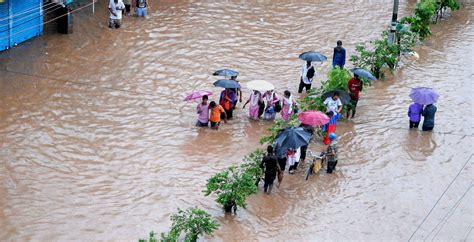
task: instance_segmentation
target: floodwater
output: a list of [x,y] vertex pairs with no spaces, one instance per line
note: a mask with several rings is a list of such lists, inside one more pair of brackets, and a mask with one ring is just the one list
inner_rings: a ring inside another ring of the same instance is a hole
[[[223,125],[218,132],[194,127],[196,103],[181,102],[184,95],[194,89],[220,91],[211,85],[215,78],[209,74],[220,67],[233,67],[241,72],[241,82],[258,79],[271,80],[281,94],[285,89],[296,92],[301,61],[296,58],[300,52],[313,49],[331,56],[336,40],[342,39],[349,55],[357,42],[375,39],[391,19],[391,1],[273,1],[159,1],[148,20],[125,17],[122,30],[109,30],[106,26],[105,0],[98,4],[94,17],[87,8],[75,16],[74,35],[47,34],[0,54],[0,241],[34,240],[45,241],[84,240],[133,240],[146,236],[150,230],[161,232],[170,226],[169,216],[178,209],[197,206],[209,211],[222,224],[214,236],[203,239],[226,241],[279,240],[408,240],[413,234],[413,239],[473,241],[473,153],[474,129],[472,84],[474,60],[474,7],[470,5],[433,27],[434,36],[416,50],[421,58],[416,61],[405,61],[399,69],[385,80],[376,82],[362,94],[358,115],[353,121],[342,121],[339,126],[340,164],[334,174],[320,174],[305,182],[302,172],[295,175],[286,174],[283,184],[269,196],[261,192],[250,197],[247,210],[239,209],[237,215],[225,215],[211,197],[204,197],[202,191],[208,177],[230,164],[234,164],[257,147],[268,123],[248,121],[245,110],[239,110],[235,119]],[[406,110],[410,102],[408,95],[410,87],[431,85],[440,93],[435,131],[431,133],[409,131]],[[415,1],[402,1],[399,15],[404,16],[411,11]],[[329,67],[329,62],[318,66],[318,80],[322,80]],[[315,143],[310,149],[317,151],[323,147]]]

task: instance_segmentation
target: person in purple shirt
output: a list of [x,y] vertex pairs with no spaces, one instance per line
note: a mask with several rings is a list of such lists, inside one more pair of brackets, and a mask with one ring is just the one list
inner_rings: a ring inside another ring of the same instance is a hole
[[409,123],[409,128],[418,128],[420,122],[421,116],[421,114],[423,110],[423,105],[416,103],[412,103],[409,107],[408,111]]
[[208,96],[206,95],[205,94],[202,98],[202,102],[198,104],[196,110],[197,110],[198,118],[197,123],[196,121],[196,126],[201,127],[208,127],[209,119],[209,111]]

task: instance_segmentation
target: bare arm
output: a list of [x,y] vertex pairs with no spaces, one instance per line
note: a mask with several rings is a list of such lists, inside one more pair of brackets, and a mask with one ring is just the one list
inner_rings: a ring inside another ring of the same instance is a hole
[[227,123],[227,116],[226,112],[222,112],[224,115],[224,123]]
[[244,109],[245,107],[250,101],[250,99],[248,99],[243,106]]

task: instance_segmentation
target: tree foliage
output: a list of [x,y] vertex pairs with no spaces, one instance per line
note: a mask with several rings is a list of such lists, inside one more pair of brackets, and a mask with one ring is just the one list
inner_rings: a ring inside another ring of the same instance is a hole
[[386,67],[393,71],[396,67],[398,62],[399,48],[397,45],[389,43],[387,35],[387,32],[383,32],[381,38],[370,42],[371,46],[368,46],[364,43],[360,43],[356,45],[356,54],[351,56],[351,60],[354,64],[354,66],[360,67],[369,70],[373,73],[376,78],[384,78],[384,75],[382,71],[382,67]]
[[171,216],[172,225],[170,231],[167,233],[161,233],[161,242],[175,242],[179,239],[181,234],[184,233],[184,242],[195,242],[200,235],[206,234],[210,235],[220,226],[206,211],[196,208],[189,208],[185,210],[179,209],[178,208],[178,212],[172,215]]
[[260,166],[264,156],[265,156],[265,152],[260,149],[255,150],[255,151],[244,157],[243,162],[240,166],[241,169],[252,176],[253,176],[255,181],[257,182],[263,175],[263,168]]
[[[417,35],[420,41],[422,41],[427,37],[432,34],[430,27],[430,25],[432,22],[437,20],[438,14],[442,12],[444,8],[449,8],[454,11],[455,10],[459,10],[460,6],[457,0],[423,0],[416,4],[414,11],[412,16],[405,17],[400,20],[401,24],[402,23],[410,24],[410,30]],[[436,15],[436,18],[433,17]]]
[[231,166],[222,171],[215,174],[210,178],[209,178],[204,192],[206,196],[213,194],[217,195],[216,202],[222,205],[226,211],[230,211],[233,207],[235,213],[237,207],[246,207],[246,200],[248,196],[257,192],[257,187],[255,183],[255,179],[254,174],[244,169],[240,169],[236,166]]

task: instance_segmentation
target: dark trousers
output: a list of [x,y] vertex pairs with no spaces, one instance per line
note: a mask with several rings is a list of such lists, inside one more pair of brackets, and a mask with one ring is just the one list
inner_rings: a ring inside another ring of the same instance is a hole
[[[226,116],[227,114],[227,119],[232,119],[233,115],[233,108],[229,109],[231,110],[225,110]],[[224,115],[225,114],[221,113],[221,119],[224,119]]]
[[131,5],[129,4],[125,4],[125,13],[128,14],[130,13],[131,9]]
[[301,146],[300,149],[301,153],[300,156],[300,160],[304,161],[305,160],[307,151],[308,145],[304,145],[306,146]]
[[302,93],[304,87],[306,90],[307,93],[311,88],[311,84],[305,84],[301,79],[300,82],[298,90],[298,93]]
[[420,122],[419,121],[417,122],[409,121],[410,124],[409,125],[410,130],[412,128],[418,128]]
[[335,168],[337,164],[337,160],[334,161],[333,159],[332,161],[328,161],[327,166],[327,173],[332,173]]
[[299,162],[295,162],[295,164],[289,167],[289,171],[296,170],[298,166]]
[[422,131],[432,131],[434,127],[430,127],[422,126]]
[[259,117],[260,119],[263,114],[265,110],[265,106],[264,102],[260,102],[259,105],[258,119]]
[[264,184],[264,192],[267,192],[267,189],[270,187],[272,187],[276,176],[277,175],[273,176],[269,176],[265,175]]
[[356,108],[358,103],[358,99],[351,99],[350,103],[351,104],[346,107],[348,107],[347,110],[347,117],[349,117],[349,112],[352,111],[352,116],[350,117],[354,118],[356,112]]

